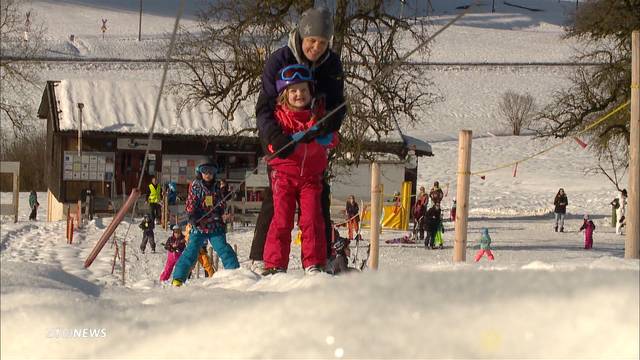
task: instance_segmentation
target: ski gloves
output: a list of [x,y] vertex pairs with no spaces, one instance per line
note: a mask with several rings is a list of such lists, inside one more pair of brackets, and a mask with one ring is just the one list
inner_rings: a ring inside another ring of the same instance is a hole
[[273,142],[269,144],[268,149],[272,154],[278,151],[277,157],[284,159],[291,155],[295,149],[296,144],[301,142],[304,143],[309,143],[315,139],[317,143],[326,147],[333,141],[333,133],[323,135],[321,129],[318,125],[314,125],[306,131],[300,131],[288,136],[283,135],[274,137]]

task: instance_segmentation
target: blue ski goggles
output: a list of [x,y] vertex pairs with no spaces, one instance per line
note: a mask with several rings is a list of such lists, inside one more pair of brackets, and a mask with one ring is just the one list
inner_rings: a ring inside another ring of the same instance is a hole
[[208,164],[201,164],[203,165],[199,165],[196,169],[196,173],[204,174],[208,174],[215,175],[217,171],[217,169],[215,166]]
[[287,81],[291,81],[297,78],[302,81],[313,81],[313,77],[311,71],[307,66],[300,64],[293,64],[295,65],[290,65],[282,69],[279,73],[279,80]]

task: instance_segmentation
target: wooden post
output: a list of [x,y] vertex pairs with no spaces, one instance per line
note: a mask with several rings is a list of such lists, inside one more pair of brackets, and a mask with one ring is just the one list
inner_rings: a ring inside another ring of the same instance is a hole
[[79,229],[82,225],[82,201],[80,200],[78,200],[77,204],[76,215],[77,221],[78,219],[76,228],[78,228]]
[[378,249],[380,229],[381,228],[380,221],[380,207],[382,199],[382,190],[380,186],[380,170],[379,166],[376,162],[372,162],[371,167],[371,204],[370,245],[369,268],[373,270],[378,270],[379,247]]
[[626,214],[627,234],[625,244],[625,258],[630,259],[636,259],[640,258],[640,152],[640,46],[640,30],[635,30],[632,34],[632,69],[631,92],[630,146],[629,147],[629,162],[628,213]]
[[168,218],[169,211],[168,210],[168,201],[166,195],[163,198],[162,220],[162,225],[164,230],[167,230]]
[[467,226],[469,207],[468,203],[469,199],[470,169],[471,147],[472,130],[460,130],[459,135],[458,172],[457,179],[457,190],[456,195],[457,203],[455,223],[455,230],[454,253],[453,262],[462,262],[466,261]]
[[122,284],[125,285],[125,274],[126,256],[126,241],[123,241],[122,244],[122,255],[121,259],[122,263]]
[[18,168],[18,172],[14,172],[13,175],[13,197],[14,217],[14,223],[18,223],[19,198],[19,166]]

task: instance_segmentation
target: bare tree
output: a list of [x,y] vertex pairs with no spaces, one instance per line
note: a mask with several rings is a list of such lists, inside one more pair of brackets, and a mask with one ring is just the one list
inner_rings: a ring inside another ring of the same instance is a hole
[[38,82],[37,72],[27,65],[21,65],[8,57],[16,57],[27,58],[39,53],[41,49],[44,30],[42,25],[33,24],[31,18],[31,11],[25,11],[17,0],[3,0],[0,4],[0,80],[3,88],[0,92],[0,115],[3,119],[2,124],[10,125],[16,134],[21,132],[30,114],[32,106],[29,102],[29,87],[33,86]]
[[[340,158],[357,160],[362,156],[362,140],[378,141],[385,138],[402,126],[415,126],[420,120],[418,114],[439,98],[428,90],[432,84],[421,67],[404,64],[385,76],[379,76],[384,70],[402,56],[401,43],[419,43],[427,39],[427,20],[422,18],[408,20],[386,9],[383,1],[337,0],[336,7],[333,50],[340,54],[344,65],[346,91],[350,111],[341,130],[342,144],[336,153]],[[177,57],[187,71],[181,74],[181,79],[173,83],[173,90],[183,98],[182,108],[206,102],[211,110],[228,119],[233,119],[234,112],[245,106],[253,109],[255,98],[260,89],[260,78],[266,57],[278,47],[285,44],[289,32],[295,24],[300,13],[314,5],[314,1],[274,0],[223,0],[211,4],[198,14],[199,24],[197,31],[182,30],[181,48]],[[426,48],[418,56],[429,54]]]
[[[567,27],[565,37],[579,40],[585,44],[588,50],[578,56],[576,60],[580,62],[600,63],[596,66],[580,66],[570,76],[571,86],[554,94],[554,100],[541,113],[537,121],[538,135],[545,137],[562,137],[571,136],[587,127],[595,120],[627,101],[630,97],[631,65],[631,34],[634,29],[640,28],[640,0],[596,0],[584,3],[577,10],[573,24]],[[628,111],[621,111],[592,129],[587,134],[591,140],[590,145],[597,153],[606,155],[610,144],[616,148],[619,144],[625,148],[620,153],[628,154],[629,132],[629,118]],[[624,161],[616,164],[616,168],[626,163]]]
[[520,135],[522,130],[528,128],[534,116],[535,108],[535,101],[532,95],[528,93],[523,94],[519,94],[511,90],[504,93],[499,104],[499,111],[503,117],[503,121],[510,129],[512,135]]
[[626,144],[614,144],[610,141],[604,149],[605,150],[598,153],[598,166],[590,168],[586,170],[586,174],[601,174],[607,177],[611,183],[615,186],[618,191],[620,191],[625,187],[622,183],[622,180],[628,169],[628,161],[629,161],[626,151]]

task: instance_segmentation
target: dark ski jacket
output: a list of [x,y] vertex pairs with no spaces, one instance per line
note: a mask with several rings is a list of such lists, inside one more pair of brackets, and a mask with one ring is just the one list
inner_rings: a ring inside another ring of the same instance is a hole
[[566,208],[568,204],[568,202],[566,194],[564,195],[556,195],[555,199],[554,200],[554,207],[555,205],[554,212],[556,213],[565,214],[566,212]]
[[184,250],[186,246],[186,242],[185,238],[182,234],[178,237],[170,236],[164,246],[165,249],[171,252],[177,252],[182,253]]
[[148,220],[144,220],[140,223],[139,227],[143,230],[144,235],[149,235],[153,236],[154,234],[154,232],[155,224],[153,220],[146,221]]
[[[276,80],[278,72],[284,67],[294,64],[306,64],[312,69],[315,81],[314,86],[314,98],[324,97],[326,114],[344,102],[344,85],[342,64],[339,58],[330,48],[316,62],[311,63],[304,57],[301,47],[302,40],[296,29],[290,33],[288,45],[277,50],[269,56],[264,67],[262,77],[262,87],[256,105],[257,126],[259,131],[259,136],[265,152],[270,153],[267,146],[271,144],[275,152],[290,141],[290,136],[286,135],[276,119],[274,113],[278,95],[276,88]],[[327,119],[320,127],[319,135],[324,135],[338,131],[346,114],[346,107],[343,106]]]
[[437,207],[433,206],[432,207],[428,209],[424,217],[427,230],[430,232],[435,232],[437,231],[442,220],[441,217],[441,210],[436,208]]

